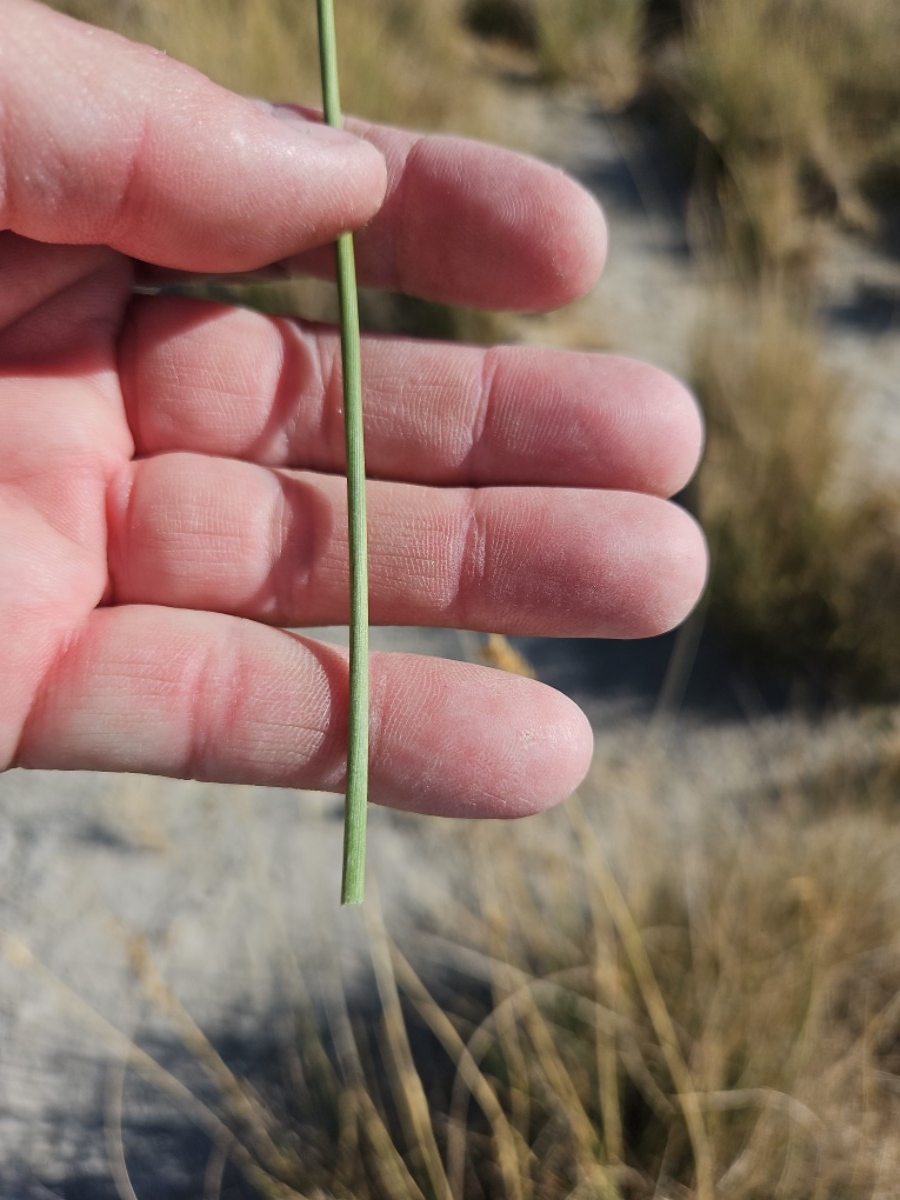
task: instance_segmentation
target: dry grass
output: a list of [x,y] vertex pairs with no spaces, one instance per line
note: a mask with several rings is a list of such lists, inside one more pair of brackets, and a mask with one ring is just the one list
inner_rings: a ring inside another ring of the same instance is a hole
[[[201,1101],[71,995],[67,997],[98,1036],[157,1086],[208,1134],[212,1146],[206,1196],[216,1200],[229,1162],[262,1200],[464,1200],[562,1200],[566,1198],[722,1200],[891,1200],[900,1168],[900,898],[895,869],[900,837],[892,806],[897,780],[875,777],[853,795],[829,778],[814,803],[790,791],[740,812],[727,804],[694,816],[659,811],[661,776],[643,767],[626,796],[613,798],[604,779],[604,810],[590,819],[577,800],[568,808],[569,838],[558,827],[524,869],[519,840],[501,826],[482,826],[472,834],[478,897],[470,906],[449,895],[439,920],[402,952],[371,905],[369,922],[376,1002],[333,997],[327,1009],[298,1008],[295,1042],[282,1051],[289,1091],[263,1090],[233,1074],[160,977],[142,942],[133,944],[133,966],[148,1001],[163,1014],[219,1092],[219,1104]],[[9,958],[61,988],[20,944],[6,942]]]
[[[457,1072],[446,1108],[422,1105],[418,1119],[429,1131],[397,1140],[410,1167],[434,1139],[447,1166],[438,1188],[414,1171],[421,1194],[522,1198],[678,1196],[704,1198],[832,1197],[852,1200],[890,1195],[900,1163],[898,1072],[900,949],[896,937],[899,898],[893,884],[897,831],[889,813],[841,808],[818,814],[785,796],[779,807],[747,817],[710,815],[683,845],[661,821],[642,823],[624,874],[613,874],[594,831],[577,805],[571,811],[576,834],[571,861],[549,852],[537,884],[502,854],[507,834],[482,830],[479,909],[454,916],[455,934],[431,944],[438,961],[455,969],[430,992],[396,949],[391,958],[413,1028],[423,1021]],[[428,1085],[440,1051],[417,1065]],[[399,1039],[401,1010],[394,1003],[390,1019]]]
[[588,822],[574,809],[579,851],[547,873],[558,885],[552,921],[542,920],[538,889],[510,868],[487,882],[479,950],[492,983],[494,1007],[470,1037],[518,1134],[523,1194],[545,1196],[845,1197],[889,1196],[897,1161],[896,1041],[900,1023],[896,994],[900,972],[890,858],[897,834],[890,817],[854,809],[817,816],[785,798],[782,807],[743,818],[710,814],[687,845],[672,837],[668,822],[632,820],[637,828],[624,876],[615,877]]
[[538,59],[545,77],[551,80],[574,78],[587,84],[606,106],[618,107],[633,99],[641,84],[643,69],[643,42],[646,0],[535,0]]
[[660,49],[652,67],[700,135],[693,229],[699,248],[713,251],[712,274],[739,286],[696,340],[692,376],[710,422],[709,452],[696,491],[698,508],[714,546],[713,613],[720,627],[760,665],[852,696],[895,695],[900,673],[900,496],[854,475],[855,490],[838,487],[848,471],[849,388],[823,369],[816,317],[817,262],[835,223],[872,235],[879,231],[878,203],[897,209],[899,174],[895,143],[900,111],[900,9],[890,0],[763,0],[698,0],[689,7],[685,33]]
[[900,58],[900,8],[891,0],[759,0],[675,0],[667,4],[651,0],[471,0],[465,7],[471,27],[486,37],[502,38],[529,49],[545,80],[576,80],[608,106],[624,105],[648,86],[663,88],[700,137],[700,193],[712,210],[719,243],[743,271],[806,269],[818,246],[817,223],[833,221],[870,233],[878,231],[878,206],[891,191],[894,205],[900,168],[900,92],[895,67]]
[[817,248],[816,222],[836,219],[855,230],[877,231],[877,205],[895,185],[900,171],[898,131],[900,92],[894,64],[900,59],[900,11],[892,0],[765,0],[750,5],[742,0],[681,0],[667,5],[644,0],[472,0],[466,8],[472,27],[486,36],[506,38],[530,49],[545,80],[577,80],[608,106],[624,105],[648,86],[659,86],[687,117],[710,153],[701,157],[700,190],[714,210],[722,244],[737,264],[752,271],[804,267]]
[[536,70],[545,82],[554,83],[576,80],[608,107],[620,107],[635,97],[642,80],[646,0],[469,0],[463,6],[463,16],[468,28],[483,38],[506,42],[530,53]]
[[870,232],[877,228],[877,215],[865,200],[866,180],[894,161],[893,129],[900,114],[900,92],[894,67],[900,56],[900,11],[891,0],[865,0],[857,5],[846,0],[766,0],[754,5],[738,0],[698,0],[691,8],[686,37],[665,47],[655,69],[715,154],[707,174],[724,227],[726,245],[741,264],[756,269],[789,268],[815,249],[814,218],[828,217]]
[[764,293],[755,300],[725,307],[696,341],[692,376],[709,420],[708,451],[696,488],[697,509],[710,537],[713,557],[712,598],[714,616],[759,667],[852,693],[893,695],[900,675],[900,498],[892,491],[838,486],[845,466],[845,414],[848,402],[842,382],[821,367],[817,331],[776,294]]

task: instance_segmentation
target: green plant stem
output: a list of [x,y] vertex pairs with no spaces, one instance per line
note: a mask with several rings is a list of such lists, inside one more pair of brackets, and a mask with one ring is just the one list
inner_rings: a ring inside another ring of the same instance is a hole
[[[368,591],[367,542],[359,313],[353,241],[350,233],[342,235],[337,242],[337,276],[340,301],[350,569],[350,665],[347,770],[342,893],[341,904],[361,904],[364,892],[368,774],[369,687],[368,674]],[[321,73],[325,120],[330,126],[342,126],[337,63],[333,0],[317,0]]]

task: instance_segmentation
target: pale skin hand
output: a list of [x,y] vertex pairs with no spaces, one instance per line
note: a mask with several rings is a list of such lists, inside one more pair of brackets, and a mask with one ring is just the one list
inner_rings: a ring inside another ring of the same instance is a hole
[[[137,261],[186,272],[244,272],[289,259],[317,270],[335,233],[364,225],[358,251],[363,281],[470,305],[539,309],[565,303],[594,284],[606,249],[603,221],[590,198],[557,172],[487,146],[359,126],[360,141],[231,95],[171,60],[21,0],[0,0],[0,473],[0,765],[124,771],[340,790],[344,771],[346,667],[342,653],[277,628],[346,620],[346,554],[336,335],[331,331],[172,297],[133,298]],[[689,518],[666,501],[694,471],[702,436],[696,407],[678,383],[649,367],[619,358],[513,349],[481,350],[371,338],[363,349],[370,488],[372,618],[374,622],[462,626],[514,633],[627,637],[657,634],[681,621],[698,598],[707,568],[702,538]],[[387,654],[373,656],[371,795],[376,801],[430,813],[521,816],[562,799],[587,770],[591,732],[578,708],[547,687],[484,668]]]

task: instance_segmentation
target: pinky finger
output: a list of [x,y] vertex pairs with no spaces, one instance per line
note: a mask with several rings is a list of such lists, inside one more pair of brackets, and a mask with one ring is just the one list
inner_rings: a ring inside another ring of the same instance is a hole
[[[54,668],[24,730],[15,766],[133,772],[217,781],[342,791],[345,777],[348,672],[345,652],[332,646],[228,616],[144,606],[97,609]],[[568,699],[544,685],[482,667],[408,655],[372,655],[371,799],[391,807],[444,816],[512,818],[540,811],[566,798],[586,774],[593,743],[587,719]]]

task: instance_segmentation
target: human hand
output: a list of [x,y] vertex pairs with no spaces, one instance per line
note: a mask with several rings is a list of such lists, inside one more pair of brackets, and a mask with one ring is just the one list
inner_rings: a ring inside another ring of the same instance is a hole
[[[0,766],[96,769],[342,790],[348,673],[344,653],[282,629],[347,620],[347,559],[337,335],[331,330],[172,296],[134,297],[143,264],[191,273],[239,273],[277,262],[321,270],[337,232],[366,224],[356,249],[362,282],[471,306],[537,310],[563,304],[594,284],[606,249],[602,218],[589,197],[557,171],[487,146],[356,125],[357,138],[232,95],[163,55],[62,17],[30,0],[0,0],[4,29],[0,58],[0,572]],[[693,521],[664,500],[682,487],[696,466],[701,437],[697,408],[680,385],[651,367],[614,357],[511,348],[484,350],[372,337],[364,344],[372,622],[445,625],[522,634],[631,637],[661,633],[686,616],[704,584],[706,553]],[[371,798],[423,812],[491,817],[523,815],[564,798],[585,772],[592,748],[591,728],[572,702],[543,685],[480,667],[393,654],[372,655]]]

